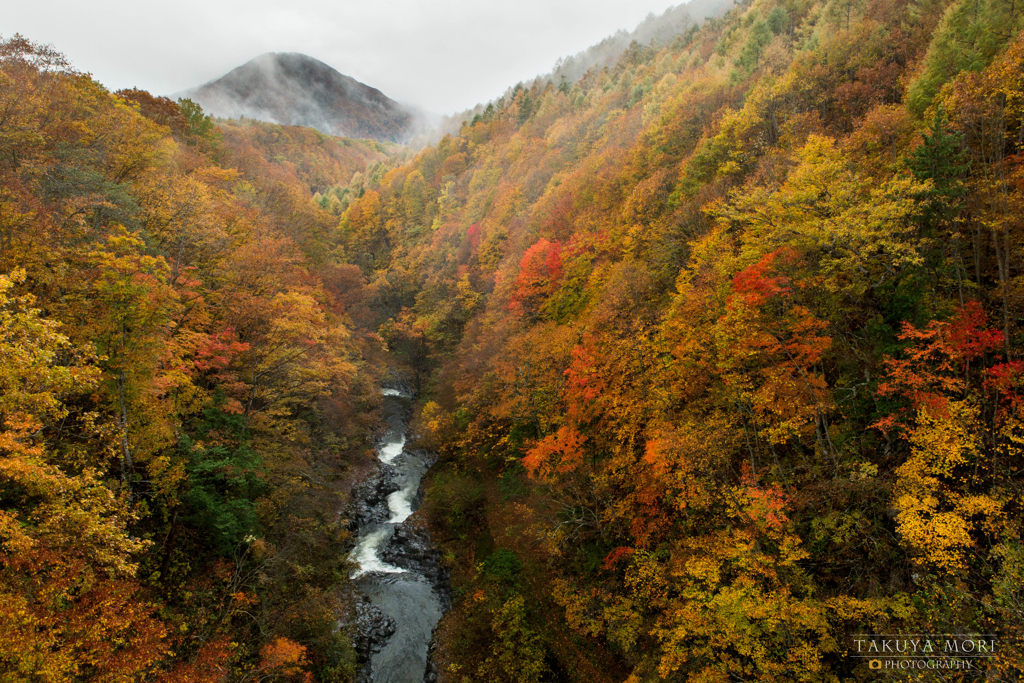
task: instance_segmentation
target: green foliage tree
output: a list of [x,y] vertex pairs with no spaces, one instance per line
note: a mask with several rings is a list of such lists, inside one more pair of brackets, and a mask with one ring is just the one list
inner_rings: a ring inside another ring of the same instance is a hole
[[494,638],[491,654],[477,672],[480,679],[489,683],[540,683],[549,671],[544,661],[544,652],[540,639],[527,623],[525,600],[521,595],[513,595],[498,609],[493,612],[492,627]]
[[748,36],[735,63],[736,67],[743,70],[745,74],[753,73],[758,66],[761,55],[773,36],[773,30],[768,21],[758,18],[749,29]]
[[963,71],[978,71],[986,67],[1017,33],[1024,24],[1024,8],[1014,1],[998,0],[959,0],[947,9],[931,40],[920,74],[909,86],[907,94],[909,110],[919,117],[923,116],[943,85]]
[[204,113],[200,105],[187,98],[179,98],[177,104],[185,120],[185,128],[184,133],[187,139],[199,139],[208,140],[212,138],[214,131],[214,123],[212,117]]

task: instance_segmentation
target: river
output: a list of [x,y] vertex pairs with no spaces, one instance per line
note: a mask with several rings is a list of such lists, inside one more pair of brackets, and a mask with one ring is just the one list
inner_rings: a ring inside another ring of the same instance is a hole
[[369,663],[368,679],[376,683],[422,683],[425,678],[428,651],[433,629],[442,615],[447,599],[439,585],[446,577],[437,560],[437,554],[422,531],[408,527],[405,522],[415,511],[420,501],[420,483],[431,463],[429,453],[406,449],[407,420],[411,412],[411,396],[396,389],[383,389],[383,405],[387,431],[377,450],[382,473],[357,494],[362,511],[356,515],[358,526],[358,541],[349,558],[358,566],[352,576],[363,595],[369,598],[373,605],[391,619],[395,631],[382,647],[375,647]]

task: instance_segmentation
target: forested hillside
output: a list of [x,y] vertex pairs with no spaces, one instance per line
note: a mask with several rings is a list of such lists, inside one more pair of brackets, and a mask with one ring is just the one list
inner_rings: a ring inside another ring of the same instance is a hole
[[[578,79],[518,88],[412,159],[371,144],[268,124],[212,123],[197,106],[135,91],[108,92],[53,51],[17,37],[0,45],[0,609],[0,670],[11,680],[354,680],[356,664],[347,628],[344,490],[367,462],[384,368],[402,366],[417,380],[419,444],[441,455],[428,480],[423,516],[453,573],[455,604],[438,629],[435,669],[447,683],[816,681],[910,679],[913,673],[875,672],[849,654],[854,633],[977,633],[999,639],[985,681],[1024,678],[1024,260],[1024,5],[1007,0],[750,0],[661,46],[632,45],[615,64]],[[925,672],[925,680],[966,680],[973,674]]]
[[842,680],[878,675],[849,655],[852,633],[995,633],[1000,643],[989,680],[1020,680],[1024,666],[1021,364],[1024,59],[1021,6],[1001,0],[829,2],[754,0],[656,50],[636,44],[611,68],[590,72],[576,83],[539,84],[491,105],[454,135],[380,178],[340,218],[344,253],[400,308],[381,331],[392,351],[420,370],[426,401],[418,421],[426,440],[444,455],[427,494],[428,519],[447,550],[462,596],[443,626],[439,665],[447,681],[741,681]]
[[188,681],[298,679],[313,671],[322,680],[349,680],[356,667],[349,633],[336,625],[348,608],[339,589],[346,581],[343,484],[371,455],[382,355],[381,343],[352,326],[345,311],[359,272],[332,257],[337,217],[310,198],[385,158],[378,143],[337,140],[309,129],[238,123],[218,127],[195,106],[133,90],[112,94],[70,67],[59,53],[17,37],[0,44],[0,604],[0,679],[7,681]]

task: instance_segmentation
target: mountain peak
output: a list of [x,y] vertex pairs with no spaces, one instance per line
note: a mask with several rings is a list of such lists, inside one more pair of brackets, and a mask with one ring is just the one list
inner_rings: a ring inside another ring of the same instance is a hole
[[280,124],[312,127],[328,134],[356,138],[371,138],[383,141],[404,141],[411,135],[415,117],[413,112],[376,89],[339,72],[324,62],[304,54],[268,52],[254,58],[219,78],[181,94],[199,103],[208,114],[228,118],[246,117]]

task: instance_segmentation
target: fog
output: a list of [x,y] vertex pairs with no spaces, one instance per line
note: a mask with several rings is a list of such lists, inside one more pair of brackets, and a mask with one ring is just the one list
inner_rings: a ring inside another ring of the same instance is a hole
[[29,2],[9,2],[0,16],[0,36],[9,37],[17,32],[34,41],[48,43],[67,55],[77,69],[88,72],[110,89],[138,87],[163,96],[207,83],[264,52],[300,52],[311,56],[401,102],[439,113],[454,113],[499,96],[510,85],[550,71],[558,58],[576,54],[619,30],[635,28],[650,12],[660,14],[672,3],[661,0],[522,0],[502,3],[461,0],[428,3],[405,0],[369,2],[306,0],[287,4],[265,0],[181,0],[176,3],[147,3],[136,0],[73,1],[65,0],[33,0]]

